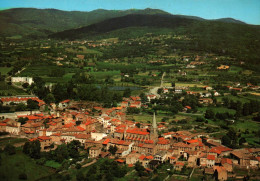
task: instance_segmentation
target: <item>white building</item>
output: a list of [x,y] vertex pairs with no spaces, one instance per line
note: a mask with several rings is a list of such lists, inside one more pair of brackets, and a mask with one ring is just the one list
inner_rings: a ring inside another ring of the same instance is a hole
[[11,77],[11,82],[14,83],[28,83],[30,86],[33,82],[34,84],[33,78],[31,77]]

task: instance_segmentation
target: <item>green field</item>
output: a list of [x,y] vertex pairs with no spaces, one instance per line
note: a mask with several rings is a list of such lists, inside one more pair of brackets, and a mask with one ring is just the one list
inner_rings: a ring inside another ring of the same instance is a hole
[[231,66],[228,72],[231,73],[238,73],[243,70],[241,67],[235,66]]
[[0,95],[6,96],[15,95],[25,95],[29,93],[27,93],[21,89],[13,87],[14,86],[9,85],[5,82],[4,81],[0,81]]
[[120,75],[120,71],[103,71],[105,72],[101,71],[97,71],[99,72],[91,72],[90,74],[94,76],[95,78],[100,79],[104,79],[109,76],[111,77],[115,76],[119,76]]
[[224,107],[201,107],[203,108],[198,108],[198,110],[204,113],[207,109],[211,109],[216,113],[223,113],[227,112],[233,114],[237,113],[236,112],[235,110],[226,108]]
[[45,166],[57,169],[58,168],[62,165],[61,164],[57,162],[51,160],[47,160],[49,161],[46,161]]
[[15,180],[19,180],[18,178],[20,174],[25,173],[27,176],[27,180],[32,181],[45,177],[51,174],[52,174],[52,170],[47,167],[39,165],[36,164],[35,160],[32,159],[26,155],[20,150],[14,155],[6,155],[5,153],[1,153],[1,159],[0,171],[1,169],[0,176],[1,180],[11,181]]
[[247,120],[246,121],[242,121],[234,122],[236,123],[231,126],[233,127],[237,130],[244,131],[247,129],[250,131],[258,131],[260,126],[260,123],[258,122]]
[[0,147],[5,146],[7,144],[13,144],[11,145],[18,143],[25,142],[29,139],[23,138],[18,138],[8,137],[4,137],[6,138],[1,138],[0,141]]
[[1,76],[2,75],[7,75],[8,72],[12,70],[12,67],[0,67]]
[[80,50],[78,50],[70,48],[68,48],[64,49],[68,52],[72,53],[85,54],[96,54],[101,56],[103,53],[96,50],[86,48],[85,46],[79,46],[78,48],[82,49]]

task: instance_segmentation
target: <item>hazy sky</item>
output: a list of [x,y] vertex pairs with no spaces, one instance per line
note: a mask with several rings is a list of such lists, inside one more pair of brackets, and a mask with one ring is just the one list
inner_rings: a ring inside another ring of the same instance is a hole
[[245,22],[251,24],[256,24],[260,25],[260,0],[0,0],[0,9],[23,7],[46,8],[53,8],[63,10],[91,11],[92,10],[97,9],[122,10],[136,8],[134,9],[155,8],[164,10],[173,14],[192,15],[201,17],[207,19],[214,19],[226,17],[231,17]]

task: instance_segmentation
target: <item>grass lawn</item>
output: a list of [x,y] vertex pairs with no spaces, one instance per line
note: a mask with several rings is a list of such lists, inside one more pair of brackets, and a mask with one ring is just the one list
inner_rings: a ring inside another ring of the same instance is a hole
[[205,85],[198,83],[176,83],[175,86],[179,86],[177,87],[181,86],[190,87],[197,87],[195,86],[200,87],[204,87]]
[[95,78],[100,79],[104,79],[108,76],[112,77],[118,75],[120,75],[120,71],[103,71],[105,72],[101,71],[103,72],[99,71],[101,72],[90,72],[91,75],[95,76]]
[[79,48],[83,49],[81,50],[75,50],[71,48],[66,48],[65,50],[68,52],[80,54],[93,54],[102,55],[103,53],[96,50],[86,48],[85,46],[79,46]]
[[4,137],[6,138],[1,138],[0,141],[0,147],[3,146],[5,146],[7,144],[13,144],[11,145],[18,143],[25,142],[29,139],[23,138],[18,138],[8,137]]
[[62,165],[61,164],[52,160],[48,160],[45,164],[45,166],[46,166],[57,169],[58,168]]
[[25,95],[28,94],[21,89],[19,89],[7,84],[6,82],[2,81],[0,81],[0,94],[4,96],[13,95]]
[[232,126],[233,127],[237,130],[244,131],[247,129],[250,131],[258,131],[260,126],[260,123],[248,120],[244,121],[239,121],[235,122]]
[[9,181],[18,180],[19,174],[23,173],[27,174],[27,180],[32,181],[45,177],[51,174],[52,174],[52,170],[44,166],[38,165],[34,162],[36,161],[32,159],[26,155],[20,150],[14,155],[6,155],[5,153],[1,153],[1,159],[2,157],[0,168],[1,172],[0,173],[0,180],[4,180]]
[[226,108],[224,107],[202,107],[197,109],[199,110],[197,111],[201,111],[204,112],[208,109],[212,109],[215,113],[223,113],[228,112],[232,114],[235,114],[237,112],[235,110]]
[[8,72],[12,70],[12,67],[0,67],[1,76],[2,75],[7,75]]
[[231,73],[237,73],[241,71],[242,70],[244,70],[240,67],[236,66],[231,66],[228,72]]

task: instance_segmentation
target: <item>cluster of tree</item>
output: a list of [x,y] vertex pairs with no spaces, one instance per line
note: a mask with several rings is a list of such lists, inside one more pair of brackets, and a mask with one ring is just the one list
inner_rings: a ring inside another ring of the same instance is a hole
[[14,146],[10,144],[7,144],[4,148],[4,152],[9,155],[14,155],[16,152],[16,150]]
[[29,142],[28,143],[27,141],[23,147],[23,152],[28,155],[32,158],[36,159],[40,159],[38,161],[39,164],[44,164],[46,160],[53,160],[60,163],[61,163],[65,162],[63,161],[69,158],[77,159],[80,157],[79,150],[80,149],[82,149],[81,143],[79,141],[75,140],[74,140],[67,144],[63,144],[58,146],[55,150],[52,150],[48,152],[41,152],[41,146],[39,141],[37,140]]
[[[76,84],[75,82],[71,81],[67,83],[64,84],[58,83],[53,86],[51,90],[48,87],[44,86],[45,84],[43,80],[39,77],[35,77],[34,79],[35,83],[31,86],[31,90],[41,99],[43,99],[47,104],[55,102],[57,103],[63,100],[68,99],[84,100],[91,101],[95,101],[104,103],[104,106],[107,107],[116,106],[118,102],[122,101],[122,96],[119,92],[109,90],[108,87],[99,87],[94,84]],[[125,96],[129,96],[131,95],[131,91],[125,90],[124,94]]]
[[166,99],[162,98],[158,99],[155,99],[151,100],[151,104],[148,105],[152,105],[156,104],[157,105],[152,108],[155,110],[160,110],[172,113],[173,114],[177,114],[178,112],[183,110],[183,104],[178,101],[181,95],[172,95],[174,96],[170,96]]
[[37,140],[30,142],[26,142],[23,147],[23,152],[31,157],[31,158],[38,159],[41,157],[41,148],[39,140]]
[[246,143],[246,139],[243,137],[241,137],[241,133],[237,133],[233,128],[229,128],[229,130],[227,134],[223,136],[221,140],[223,145],[224,145],[231,148],[237,148],[243,144],[244,143]]
[[141,110],[139,108],[133,107],[128,107],[127,109],[127,113],[130,114],[139,114]]
[[55,68],[57,69],[52,69],[49,75],[51,77],[63,77],[61,76],[65,75],[65,70],[62,68]]
[[85,176],[80,170],[77,174],[75,178],[79,181],[84,180],[89,181],[98,180],[111,181],[117,179],[115,178],[120,178],[124,177],[127,172],[127,168],[126,165],[122,166],[118,165],[118,163],[114,161],[109,159],[105,159],[100,161],[101,164],[97,164],[91,165],[88,171]]
[[111,145],[108,150],[112,155],[116,155],[114,154],[116,153],[118,149],[116,145],[113,146]]
[[136,162],[134,167],[137,172],[137,173],[139,177],[145,176],[149,175],[148,174],[145,169],[139,161],[137,162]]
[[67,159],[72,158],[76,160],[80,158],[79,150],[83,148],[80,142],[76,140],[74,140],[66,144],[59,145],[55,150],[51,150],[50,152],[46,152],[45,155],[42,155],[48,160],[53,160],[57,162],[62,163]]
[[240,101],[235,101],[229,98],[225,97],[221,100],[223,101],[223,105],[228,108],[236,110],[236,114],[235,116],[237,117],[251,115],[252,113],[259,112],[260,110],[260,102],[256,100],[252,100],[249,102],[244,103],[244,104]]
[[198,99],[198,97],[194,95],[191,95],[187,94],[182,101],[182,105],[185,106],[190,106],[191,108],[191,110],[189,111],[193,112],[197,112],[197,107],[200,106]]

